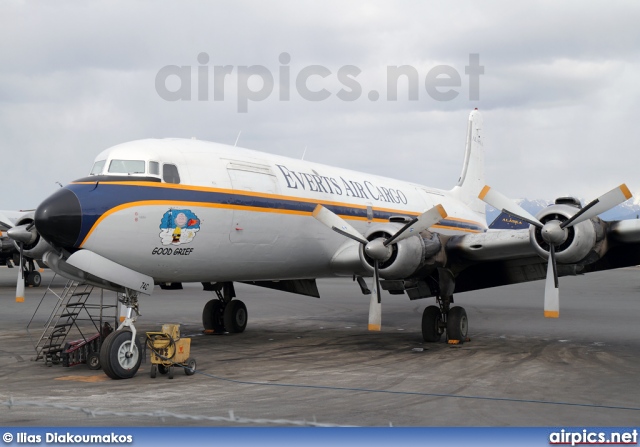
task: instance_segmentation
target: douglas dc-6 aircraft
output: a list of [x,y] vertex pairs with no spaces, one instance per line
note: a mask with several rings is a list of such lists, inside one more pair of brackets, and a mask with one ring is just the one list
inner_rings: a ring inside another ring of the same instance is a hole
[[[632,197],[623,184],[583,207],[575,198],[561,198],[534,217],[499,193],[485,185],[481,114],[475,109],[469,117],[464,164],[458,184],[450,191],[209,142],[178,139],[151,139],[125,143],[103,151],[97,156],[90,176],[74,181],[47,198],[35,211],[35,224],[17,226],[8,232],[18,242],[34,244],[48,266],[65,277],[120,292],[128,314],[119,328],[104,340],[99,357],[105,373],[113,379],[131,378],[139,368],[142,353],[134,324],[138,311],[138,294],[151,294],[155,285],[165,286],[185,282],[199,282],[217,294],[203,309],[203,325],[207,331],[243,332],[247,323],[247,307],[235,297],[233,282],[243,282],[310,296],[319,296],[315,278],[348,276],[356,278],[364,294],[371,294],[369,330],[381,330],[380,287],[392,294],[407,294],[411,300],[435,296],[437,305],[427,305],[422,317],[422,334],[425,341],[438,342],[444,332],[451,342],[464,342],[469,324],[464,308],[452,305],[454,293],[547,278],[545,293],[545,317],[559,317],[558,276],[582,273],[640,264],[640,226],[637,221],[603,222],[597,215]],[[531,224],[524,230],[487,230],[484,204],[480,199]],[[373,294],[362,278],[373,276]]]

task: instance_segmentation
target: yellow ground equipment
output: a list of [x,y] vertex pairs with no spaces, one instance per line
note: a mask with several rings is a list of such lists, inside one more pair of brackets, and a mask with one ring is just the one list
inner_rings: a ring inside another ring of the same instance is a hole
[[162,327],[162,332],[146,332],[147,346],[151,352],[151,362],[150,377],[155,379],[157,372],[168,375],[169,380],[173,378],[173,370],[176,366],[184,369],[185,375],[193,375],[196,370],[196,362],[194,358],[189,357],[190,353],[190,338],[180,338],[180,324],[164,324]]

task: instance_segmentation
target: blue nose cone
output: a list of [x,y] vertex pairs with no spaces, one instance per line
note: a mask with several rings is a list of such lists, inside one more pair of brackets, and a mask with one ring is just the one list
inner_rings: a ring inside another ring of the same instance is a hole
[[82,220],[82,212],[79,200],[73,192],[66,188],[62,188],[42,202],[35,211],[35,225],[36,229],[41,236],[54,247],[63,248],[73,251],[80,233]]

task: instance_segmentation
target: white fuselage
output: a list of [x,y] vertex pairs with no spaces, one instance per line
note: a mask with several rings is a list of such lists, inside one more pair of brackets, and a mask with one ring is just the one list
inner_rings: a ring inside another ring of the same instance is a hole
[[[267,280],[327,277],[339,274],[331,266],[331,258],[345,242],[345,238],[329,230],[311,216],[314,206],[321,204],[331,209],[363,233],[394,216],[415,216],[438,204],[444,205],[448,217],[430,230],[445,234],[459,234],[486,231],[484,216],[473,212],[451,193],[415,184],[309,162],[282,157],[230,146],[194,140],[165,139],[136,141],[116,146],[101,153],[96,159],[100,164],[95,175],[116,175],[108,169],[124,160],[144,161],[144,174],[138,170],[123,181],[75,182],[68,186],[79,198],[83,212],[83,228],[76,247],[93,251],[117,263],[153,277],[156,282],[173,282]],[[179,184],[149,181],[150,176],[162,179],[165,165],[175,165],[179,174]]]

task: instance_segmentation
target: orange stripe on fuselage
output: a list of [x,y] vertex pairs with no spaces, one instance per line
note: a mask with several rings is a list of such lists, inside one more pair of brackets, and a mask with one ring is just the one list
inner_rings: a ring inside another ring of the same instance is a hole
[[[89,231],[81,243],[80,248],[85,244],[91,235],[101,222],[110,215],[122,210],[137,206],[174,205],[211,208],[226,209],[294,215],[312,216],[312,212],[249,206],[187,201],[155,200],[126,203],[115,207],[102,214]],[[181,185],[151,182],[108,182],[109,185],[132,186],[139,186],[188,190],[193,191],[214,192],[241,195],[251,197],[257,197],[277,199],[307,203],[320,203],[315,200],[290,196],[229,189]],[[367,206],[360,205],[343,202],[323,201],[320,204],[366,210]],[[422,213],[411,211],[385,208],[371,207],[377,211],[395,213],[402,215],[418,216]],[[432,227],[478,234],[479,230],[469,229],[437,224]],[[483,225],[475,221],[455,217],[447,215],[448,220],[476,225],[483,228]],[[369,221],[366,217],[340,215],[347,220]],[[370,221],[382,223],[389,221],[387,219],[375,218]],[[74,184],[94,184],[91,182],[74,182]]]

